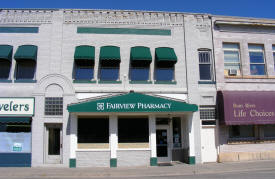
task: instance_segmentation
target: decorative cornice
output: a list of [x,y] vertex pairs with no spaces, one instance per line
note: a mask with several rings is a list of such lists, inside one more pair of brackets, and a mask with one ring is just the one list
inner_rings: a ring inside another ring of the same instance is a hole
[[13,9],[15,10],[10,10],[2,9],[4,10],[0,10],[0,23],[3,24],[35,24],[48,23],[52,23],[53,11],[51,10],[21,10]]
[[69,23],[80,24],[109,24],[132,25],[149,25],[170,26],[183,26],[183,14],[177,13],[152,12],[130,11],[118,11],[84,10],[64,10],[64,23],[71,24]]
[[196,24],[196,28],[201,32],[208,32],[210,30],[211,26],[211,19],[210,21],[209,16],[197,15],[195,17],[197,21]]

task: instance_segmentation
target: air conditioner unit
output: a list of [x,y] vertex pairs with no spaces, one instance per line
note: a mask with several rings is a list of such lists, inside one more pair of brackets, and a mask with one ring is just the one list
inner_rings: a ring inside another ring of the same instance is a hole
[[237,70],[235,69],[229,69],[228,71],[228,75],[231,76],[236,76],[237,74]]

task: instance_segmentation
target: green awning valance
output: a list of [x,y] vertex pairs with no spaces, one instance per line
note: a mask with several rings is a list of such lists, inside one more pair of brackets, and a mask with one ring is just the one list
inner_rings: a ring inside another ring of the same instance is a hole
[[13,47],[9,45],[0,45],[0,59],[10,60],[11,62],[12,58],[12,53]]
[[95,56],[95,47],[91,46],[83,45],[81,46],[77,46],[75,49],[74,59],[77,60],[94,60]]
[[163,47],[159,47],[161,48],[156,48],[155,51],[156,61],[159,62],[165,61],[172,62],[176,63],[177,61],[177,57],[175,53],[173,48]]
[[0,123],[29,123],[31,119],[32,118],[26,117],[0,117]]
[[14,56],[15,59],[18,60],[25,59],[32,60],[36,60],[37,58],[37,48],[38,50],[37,46],[31,45],[21,45],[23,46],[19,46]]
[[131,92],[129,93],[108,97],[86,101],[79,103],[69,105],[67,108],[69,112],[93,112],[91,113],[97,112],[101,113],[102,112],[112,112],[110,113],[119,112],[131,112],[156,113],[167,112],[165,113],[180,112],[194,112],[198,110],[198,106],[193,104],[189,104],[182,101],[173,100],[162,97],[155,96],[138,93]]
[[152,58],[150,50],[148,47],[144,47],[138,46],[140,47],[133,47],[131,48],[130,59],[133,60],[149,61],[152,61]]
[[120,61],[120,48],[115,46],[103,46],[105,47],[101,47],[100,52],[100,60],[116,60]]

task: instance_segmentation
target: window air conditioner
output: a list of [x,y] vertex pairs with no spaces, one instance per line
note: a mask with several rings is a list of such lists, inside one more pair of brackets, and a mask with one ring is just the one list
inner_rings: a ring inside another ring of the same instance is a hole
[[237,70],[235,69],[229,69],[228,72],[229,76],[236,76],[237,74]]

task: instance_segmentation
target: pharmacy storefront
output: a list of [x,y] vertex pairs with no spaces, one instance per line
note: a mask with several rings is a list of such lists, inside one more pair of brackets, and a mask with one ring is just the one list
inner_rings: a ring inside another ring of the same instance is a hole
[[18,98],[7,97],[3,98],[0,98],[0,167],[31,167],[31,124],[32,118],[34,114],[34,98],[30,98],[26,97]]
[[139,93],[132,92],[91,99],[77,103],[68,105],[68,110],[70,113],[70,139],[71,143],[70,152],[70,167],[81,167],[85,166],[94,167],[109,167],[132,166],[155,166],[161,162],[169,163],[174,160],[189,161],[190,157],[195,157],[190,155],[188,137],[190,130],[188,126],[192,117],[193,112],[198,111],[198,106],[180,101],[163,97]]

